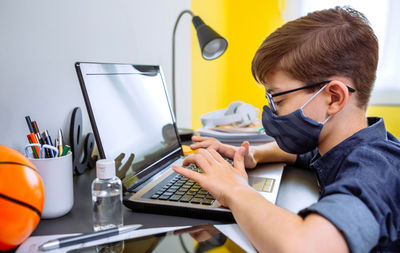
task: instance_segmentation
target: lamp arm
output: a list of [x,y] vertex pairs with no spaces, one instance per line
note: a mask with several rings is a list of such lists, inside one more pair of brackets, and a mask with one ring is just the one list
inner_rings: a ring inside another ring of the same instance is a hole
[[177,26],[182,16],[187,13],[193,17],[194,17],[194,15],[192,11],[188,10],[183,10],[179,15],[174,26],[173,32],[172,43],[172,83],[173,103],[173,110],[175,118],[175,121],[177,116],[176,111],[176,97],[175,78],[175,38],[176,34]]

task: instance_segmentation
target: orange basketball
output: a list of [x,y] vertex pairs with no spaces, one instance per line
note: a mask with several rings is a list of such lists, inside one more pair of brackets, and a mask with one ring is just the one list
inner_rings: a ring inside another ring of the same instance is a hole
[[35,167],[24,155],[10,148],[0,145],[0,235],[0,251],[7,251],[21,244],[33,231],[39,222],[44,203],[44,189],[42,180]]

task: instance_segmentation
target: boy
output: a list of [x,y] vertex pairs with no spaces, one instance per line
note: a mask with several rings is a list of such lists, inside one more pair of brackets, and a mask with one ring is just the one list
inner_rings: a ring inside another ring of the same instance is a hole
[[[364,15],[349,7],[337,8],[314,12],[284,25],[266,38],[256,53],[252,65],[253,77],[265,87],[269,106],[264,106],[262,120],[265,132],[277,141],[252,148],[247,141],[238,148],[222,144],[213,138],[193,137],[192,149],[203,148],[185,160],[183,164],[195,163],[204,170],[202,175],[179,166],[174,166],[175,171],[198,182],[223,205],[231,209],[236,221],[258,251],[277,252],[339,252],[400,251],[400,142],[385,130],[383,120],[379,118],[366,118],[366,109],[375,78],[378,59],[378,42]],[[318,202],[303,210],[297,215],[289,212],[268,202],[248,185],[245,167],[254,168],[258,162],[283,162],[315,169],[321,189],[321,194]],[[234,159],[234,166],[229,165],[221,156]]]

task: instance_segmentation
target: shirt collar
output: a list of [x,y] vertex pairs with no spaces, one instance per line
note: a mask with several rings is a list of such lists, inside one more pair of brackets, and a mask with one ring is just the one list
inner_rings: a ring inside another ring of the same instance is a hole
[[343,157],[346,157],[353,149],[354,151],[354,146],[359,145],[366,142],[370,142],[387,139],[387,133],[385,127],[384,122],[382,118],[374,117],[367,118],[368,127],[361,130],[337,145],[330,150],[322,156],[318,153],[315,155],[311,161],[310,167],[315,169],[321,186],[323,188],[328,185],[334,182],[337,175],[344,160]]

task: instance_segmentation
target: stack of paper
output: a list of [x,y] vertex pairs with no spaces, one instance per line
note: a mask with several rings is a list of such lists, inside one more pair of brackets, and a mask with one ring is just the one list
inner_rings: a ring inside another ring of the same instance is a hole
[[274,139],[266,134],[263,130],[253,131],[227,131],[226,129],[206,128],[202,127],[195,132],[201,135],[199,136],[211,137],[215,138],[224,143],[235,145],[240,145],[244,141],[249,141],[249,143],[257,145],[269,142],[274,141]]

